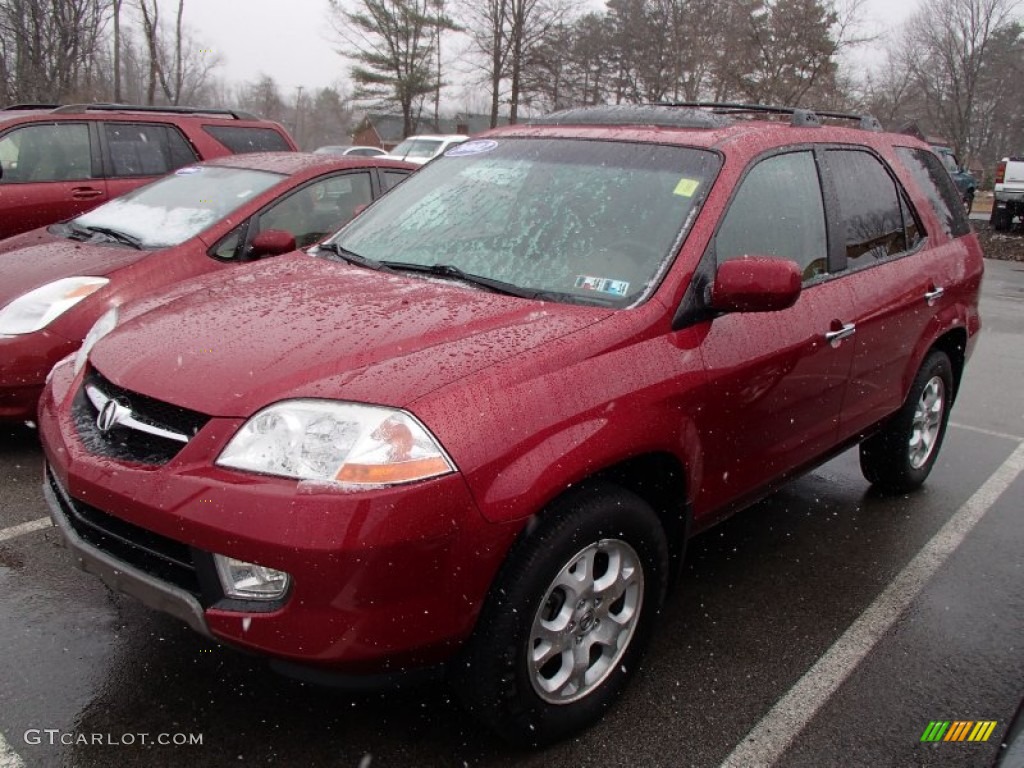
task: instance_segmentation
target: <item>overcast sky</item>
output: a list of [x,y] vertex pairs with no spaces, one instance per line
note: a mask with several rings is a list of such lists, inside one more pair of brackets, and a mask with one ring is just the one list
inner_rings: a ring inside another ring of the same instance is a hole
[[[315,88],[330,85],[337,81],[348,83],[348,63],[336,53],[337,43],[333,41],[327,18],[328,0],[186,0],[185,19],[201,41],[218,52],[224,61],[218,75],[234,83],[254,80],[261,72],[272,76],[282,88],[286,97],[294,97],[296,87]],[[918,0],[865,0],[865,25],[876,32],[894,28],[916,9]],[[870,57],[862,53],[857,56],[858,62]],[[603,7],[599,0],[590,0],[597,8]]]

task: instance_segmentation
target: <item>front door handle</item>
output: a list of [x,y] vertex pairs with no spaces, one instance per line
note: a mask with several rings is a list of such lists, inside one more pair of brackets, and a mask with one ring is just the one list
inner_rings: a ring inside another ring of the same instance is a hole
[[72,199],[81,200],[93,199],[102,195],[103,191],[99,189],[88,187],[76,187],[71,189]]
[[944,288],[940,287],[934,287],[933,289],[925,293],[924,297],[930,307],[933,305],[944,295]]
[[838,346],[841,341],[854,335],[856,331],[855,324],[844,324],[841,328],[825,333],[825,339],[833,346]]

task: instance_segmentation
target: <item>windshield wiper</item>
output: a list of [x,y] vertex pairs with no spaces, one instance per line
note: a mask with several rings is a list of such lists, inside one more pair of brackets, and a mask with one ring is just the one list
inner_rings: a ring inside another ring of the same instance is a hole
[[537,298],[547,292],[523,288],[513,284],[478,275],[467,273],[452,264],[438,264],[426,265],[406,262],[390,261],[379,262],[393,270],[415,272],[434,276],[450,278],[487,288],[493,292],[525,298]]
[[391,271],[383,263],[368,258],[346,248],[335,242],[320,243],[317,247],[317,251],[325,251],[334,255],[346,263],[352,264],[376,271]]
[[138,238],[111,228],[99,226],[89,226],[71,225],[74,232],[81,233],[86,233],[102,235],[112,240],[129,246],[139,250],[143,250],[142,241]]
[[507,282],[465,272],[454,265],[441,263],[430,265],[391,261],[379,262],[392,270],[418,272],[434,276],[451,278],[489,289],[494,292],[517,297],[536,300],[554,301],[566,303],[588,303],[593,302],[610,305],[614,305],[616,301],[597,296],[591,297],[556,291],[526,288]]

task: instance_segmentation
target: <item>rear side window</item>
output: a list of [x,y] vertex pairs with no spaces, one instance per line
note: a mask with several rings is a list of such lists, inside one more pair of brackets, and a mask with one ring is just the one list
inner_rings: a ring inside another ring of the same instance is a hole
[[167,125],[104,123],[104,128],[111,165],[111,175],[117,177],[148,176],[161,175],[196,161],[197,157],[177,130]]
[[952,237],[959,237],[970,233],[970,225],[959,193],[941,161],[931,152],[921,149],[905,147],[897,147],[896,152],[933,207],[944,231]]
[[205,131],[235,154],[239,154],[269,151],[290,151],[291,149],[284,137],[272,128],[208,125],[203,127]]
[[879,160],[867,152],[848,150],[831,150],[827,154],[837,192],[845,239],[845,249],[848,268],[857,269],[868,266],[878,260],[907,251],[912,246],[904,220],[905,212],[913,226],[911,236],[916,239],[918,228],[893,179]]
[[803,151],[770,157],[757,163],[743,179],[718,232],[715,248],[716,256],[719,262],[748,255],[772,256],[797,261],[806,281],[826,271],[827,246],[823,199],[816,164],[811,152]]

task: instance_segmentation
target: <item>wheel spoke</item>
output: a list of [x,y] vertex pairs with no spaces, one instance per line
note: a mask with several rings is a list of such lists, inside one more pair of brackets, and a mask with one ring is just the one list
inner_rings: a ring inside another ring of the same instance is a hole
[[535,664],[542,667],[555,656],[564,654],[573,644],[571,636],[559,636],[557,639],[543,640],[536,644],[532,651],[532,659]]

